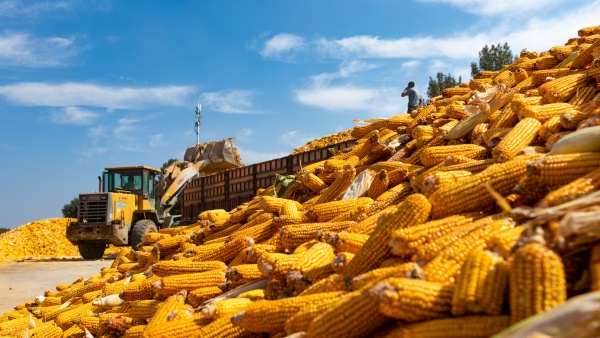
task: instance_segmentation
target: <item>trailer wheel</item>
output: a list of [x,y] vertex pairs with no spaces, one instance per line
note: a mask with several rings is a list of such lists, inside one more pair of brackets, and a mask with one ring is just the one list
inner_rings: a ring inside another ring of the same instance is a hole
[[158,230],[155,224],[152,220],[144,219],[137,221],[134,225],[132,232],[130,243],[133,249],[137,249],[138,245],[142,243],[144,238],[145,234],[151,232],[157,232]]
[[78,249],[80,254],[84,259],[89,260],[94,260],[102,258],[104,254],[106,248],[106,244],[90,243],[78,243]]

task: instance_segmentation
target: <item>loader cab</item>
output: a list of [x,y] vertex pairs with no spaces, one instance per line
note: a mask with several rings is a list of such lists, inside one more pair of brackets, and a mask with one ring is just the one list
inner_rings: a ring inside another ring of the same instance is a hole
[[102,188],[104,192],[125,193],[130,193],[144,198],[148,200],[153,208],[157,197],[157,191],[156,191],[158,179],[160,172],[158,169],[146,166],[131,166],[129,167],[116,167],[106,168],[102,178],[103,184]]

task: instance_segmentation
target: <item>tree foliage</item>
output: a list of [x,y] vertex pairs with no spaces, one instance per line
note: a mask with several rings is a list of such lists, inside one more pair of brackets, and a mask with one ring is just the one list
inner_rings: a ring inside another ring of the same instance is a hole
[[441,72],[437,72],[436,79],[429,77],[429,83],[427,93],[429,98],[432,98],[436,96],[441,95],[442,90],[447,88],[456,86],[463,81],[459,75],[458,81],[450,74],[445,75]]
[[501,70],[504,66],[513,62],[516,58],[512,53],[509,45],[505,42],[503,45],[499,44],[489,46],[486,44],[479,53],[479,64],[472,62],[471,65],[471,75],[474,76],[481,71],[494,71]]
[[2,227],[1,229],[0,227],[0,234],[10,231],[11,229],[6,228]]
[[73,198],[70,203],[63,206],[62,211],[63,217],[72,218],[77,218],[78,206],[79,201],[78,198]]
[[159,169],[163,170],[164,169],[173,163],[178,161],[179,160],[175,159],[171,158],[173,159],[169,159],[167,162],[163,163],[162,167]]

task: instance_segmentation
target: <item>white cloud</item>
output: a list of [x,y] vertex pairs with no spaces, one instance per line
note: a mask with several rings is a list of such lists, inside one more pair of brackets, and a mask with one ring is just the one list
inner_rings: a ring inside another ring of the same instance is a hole
[[69,61],[73,57],[79,52],[73,45],[75,40],[62,37],[34,38],[29,35],[20,33],[22,34],[6,34],[0,35],[0,67],[17,66],[36,68],[65,66]]
[[302,50],[306,47],[304,38],[297,35],[283,33],[275,36],[265,42],[263,47],[260,53],[263,57],[268,58],[282,58],[285,54],[287,59],[289,55]]
[[138,88],[130,87],[115,87],[84,83],[69,83],[57,84],[34,82],[25,82],[0,86],[0,95],[5,96],[7,100],[16,104],[27,106],[83,106],[102,107],[116,109],[144,109],[159,106],[185,106],[191,101],[194,94],[194,88],[189,86],[171,86]]
[[289,131],[279,136],[280,143],[295,148],[301,147],[308,142],[317,139],[321,137],[320,135],[303,133],[298,131]]
[[87,148],[82,151],[82,156],[87,159],[93,159],[107,152],[109,148],[103,147],[93,147],[91,148]]
[[160,133],[159,134],[151,135],[148,142],[151,147],[156,147],[161,146],[165,144],[164,135],[165,134]]
[[51,112],[51,122],[58,124],[68,124],[81,125],[90,124],[97,117],[96,113],[92,111],[86,110],[76,107],[64,107],[63,109],[57,110]]
[[224,90],[222,91],[205,93],[201,94],[200,100],[204,106],[205,105],[211,109],[219,112],[228,113],[241,114],[252,113],[252,100],[253,94],[251,91],[243,90]]
[[438,4],[447,4],[459,8],[463,11],[480,15],[496,15],[511,12],[515,12],[518,8],[518,12],[523,13],[537,10],[557,4],[566,1],[554,0],[529,0],[525,1],[521,0],[506,0],[500,1],[478,0],[416,0],[420,2]]
[[236,135],[236,140],[243,142],[247,142],[252,138],[250,137],[254,134],[254,130],[251,128],[242,128],[240,132]]

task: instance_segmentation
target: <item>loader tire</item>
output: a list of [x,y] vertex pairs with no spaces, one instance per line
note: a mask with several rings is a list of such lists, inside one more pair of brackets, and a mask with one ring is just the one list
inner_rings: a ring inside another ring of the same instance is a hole
[[94,260],[101,259],[103,256],[106,248],[106,244],[90,243],[79,243],[78,248],[79,252],[82,257],[87,260]]
[[139,244],[143,243],[144,237],[146,233],[151,232],[157,232],[158,230],[155,224],[152,220],[142,219],[135,223],[132,231],[130,243],[133,249],[136,250]]

